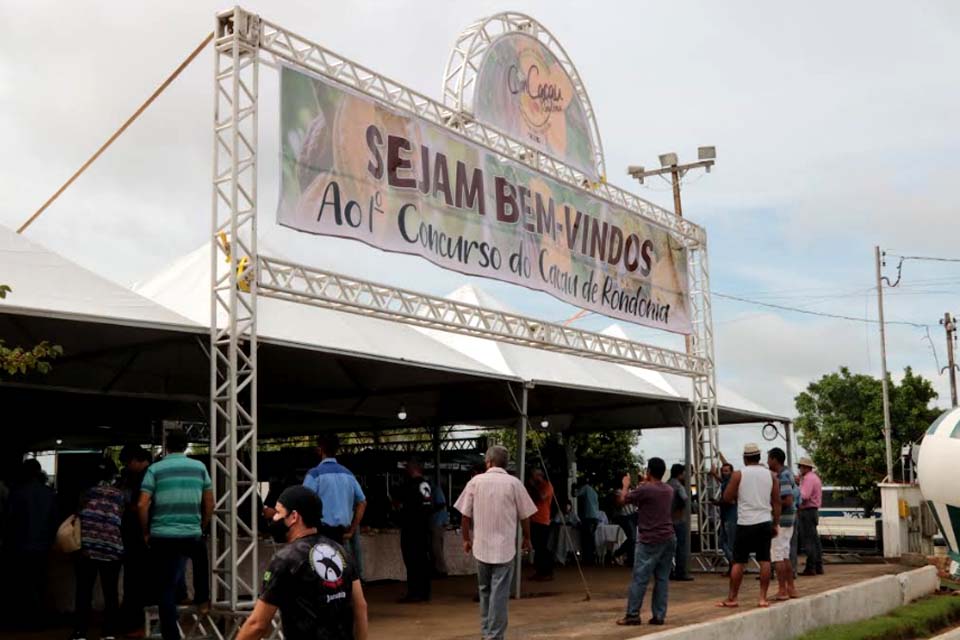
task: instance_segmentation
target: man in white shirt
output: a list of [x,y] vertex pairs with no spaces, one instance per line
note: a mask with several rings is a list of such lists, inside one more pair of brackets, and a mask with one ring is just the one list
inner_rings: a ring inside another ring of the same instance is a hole
[[527,552],[531,549],[529,517],[538,510],[520,480],[506,472],[510,454],[505,447],[496,445],[489,448],[486,454],[486,472],[476,476],[470,480],[454,506],[462,515],[463,546],[466,553],[472,553],[477,561],[481,620],[481,635],[484,640],[502,640],[506,637],[509,598],[513,574],[513,562],[516,556],[516,535],[518,520],[523,528],[522,549]]
[[748,443],[743,450],[744,468],[734,472],[723,496],[723,501],[729,504],[737,503],[737,524],[728,598],[717,605],[722,607],[733,608],[738,606],[738,594],[742,581],[746,564],[753,553],[760,566],[760,597],[758,606],[764,608],[769,606],[767,595],[771,574],[771,542],[778,532],[781,509],[779,482],[769,469],[760,464],[761,451],[755,443]]

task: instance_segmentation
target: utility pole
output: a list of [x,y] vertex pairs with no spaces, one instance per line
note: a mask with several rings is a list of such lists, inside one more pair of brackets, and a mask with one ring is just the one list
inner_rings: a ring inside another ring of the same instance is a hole
[[958,405],[956,379],[956,367],[954,359],[954,344],[956,332],[956,321],[947,311],[940,323],[945,327],[947,346],[947,352],[951,398],[951,406],[955,409]]
[[885,335],[883,300],[883,279],[881,273],[881,252],[879,246],[875,246],[875,257],[878,301],[878,314],[880,333],[882,376],[884,431],[886,458],[887,482],[893,482],[893,467],[891,433],[891,425],[889,405],[889,395]]

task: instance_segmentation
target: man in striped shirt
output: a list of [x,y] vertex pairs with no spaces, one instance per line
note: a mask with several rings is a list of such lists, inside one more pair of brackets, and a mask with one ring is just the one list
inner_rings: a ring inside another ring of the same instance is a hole
[[481,620],[481,635],[484,640],[504,640],[507,628],[509,595],[512,583],[518,521],[522,526],[522,550],[530,551],[530,516],[537,512],[537,508],[521,482],[505,470],[510,456],[506,447],[494,445],[486,453],[486,472],[473,476],[453,507],[462,514],[463,547],[466,553],[471,553],[477,561]]
[[[183,429],[173,429],[166,434],[166,457],[148,468],[142,481],[138,509],[144,537],[156,560],[160,593],[159,612],[163,640],[180,640],[177,624],[176,596],[177,584],[181,580],[186,560],[204,554],[202,532],[207,526],[212,515],[214,502],[210,477],[203,463],[186,457],[187,438]],[[194,577],[195,602],[203,606],[209,601],[209,575],[195,568]]]

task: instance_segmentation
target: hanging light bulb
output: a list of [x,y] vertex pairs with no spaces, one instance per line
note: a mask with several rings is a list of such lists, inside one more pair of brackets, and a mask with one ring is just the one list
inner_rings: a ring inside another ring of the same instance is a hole
[[57,439],[56,442],[57,446],[62,445],[63,441],[62,439]]
[[549,427],[549,421],[547,418],[543,418],[541,422],[540,423],[541,428],[546,429]]
[[401,405],[401,406],[397,414],[397,418],[401,421],[407,420],[406,419],[408,415],[406,409],[404,405]]

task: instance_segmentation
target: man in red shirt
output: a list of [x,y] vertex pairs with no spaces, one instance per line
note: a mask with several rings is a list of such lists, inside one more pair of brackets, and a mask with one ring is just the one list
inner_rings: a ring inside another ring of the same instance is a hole
[[534,551],[535,574],[532,579],[536,581],[548,581],[553,579],[553,558],[549,548],[549,540],[551,516],[551,507],[554,497],[554,489],[541,469],[534,469],[530,475],[530,493],[537,510],[530,518],[532,543]]

